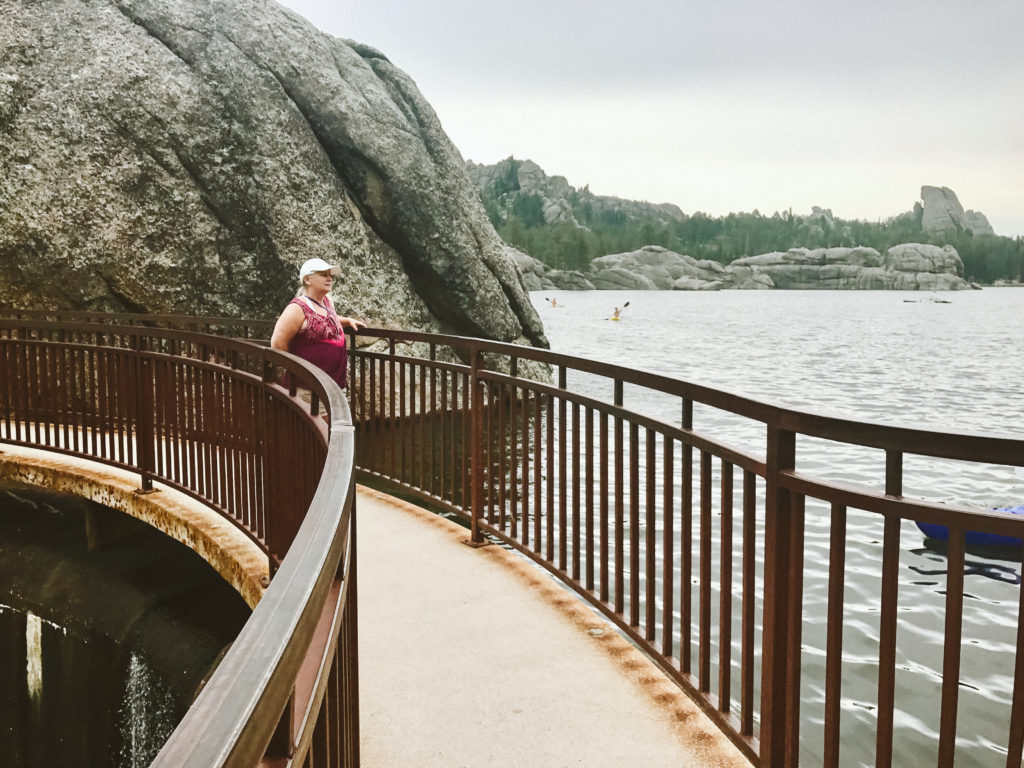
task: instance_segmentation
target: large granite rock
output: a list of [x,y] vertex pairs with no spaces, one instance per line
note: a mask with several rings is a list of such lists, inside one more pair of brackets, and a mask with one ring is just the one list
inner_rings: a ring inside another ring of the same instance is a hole
[[[731,264],[723,269],[727,276],[728,287],[743,290],[765,290],[775,288],[775,284],[767,273],[762,272],[755,266],[735,266]],[[677,281],[675,286],[676,290],[695,289]],[[694,287],[700,290],[700,285]]]
[[507,244],[503,247],[506,253],[515,263],[522,275],[522,284],[527,291],[537,291],[547,289],[552,289],[556,287],[550,277],[551,270],[546,267],[541,261]]
[[973,287],[963,278],[964,266],[961,258],[953,246],[940,246],[924,244],[909,243],[894,246],[888,249],[883,262],[885,267],[897,275],[894,287],[899,289],[920,290],[958,290]]
[[654,290],[665,289],[664,285],[660,286],[648,276],[640,272],[636,272],[624,267],[612,266],[607,266],[592,273],[591,282],[597,290]]
[[323,34],[300,17],[269,0],[0,0],[0,302],[41,307],[275,316],[295,292],[297,265],[312,255],[342,262],[347,272],[334,294],[342,310],[376,323],[547,344],[517,269],[489,222],[461,158],[412,80],[377,50]]
[[960,231],[969,231],[976,235],[986,234],[993,235],[994,231],[984,214],[974,211],[965,211],[953,190],[945,187],[923,186],[921,190],[922,209],[921,228],[927,234],[945,234]]
[[586,273],[576,270],[553,270],[548,274],[555,287],[565,290],[595,290],[596,288]]
[[687,255],[676,253],[660,246],[646,246],[635,251],[604,256],[591,260],[591,283],[598,289],[694,289],[711,288],[712,284],[722,282],[726,269],[716,262],[705,260],[699,261]]
[[799,248],[747,257],[732,262],[727,269],[734,273],[743,268],[751,268],[769,277],[776,288],[787,289],[888,289],[911,290],[958,290],[972,287],[963,278],[963,263],[954,247],[920,244],[903,244],[891,247],[884,256],[874,249],[865,247],[808,249]]
[[963,263],[954,247],[910,243],[891,247],[884,255],[869,247],[798,248],[737,259],[727,266],[708,260],[700,260],[656,246],[649,246],[630,252],[605,256],[592,260],[589,273],[570,273],[551,270],[523,253],[522,269],[530,274],[531,285],[549,286],[570,290],[656,290],[785,289],[958,290],[972,287],[963,277]]

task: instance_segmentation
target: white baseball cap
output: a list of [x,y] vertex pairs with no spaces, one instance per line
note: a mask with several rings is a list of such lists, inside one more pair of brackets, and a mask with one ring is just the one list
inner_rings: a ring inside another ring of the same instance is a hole
[[320,258],[313,258],[304,262],[301,266],[299,272],[300,281],[306,276],[318,272],[330,271],[334,275],[338,277],[341,273],[340,267],[328,264],[326,261]]

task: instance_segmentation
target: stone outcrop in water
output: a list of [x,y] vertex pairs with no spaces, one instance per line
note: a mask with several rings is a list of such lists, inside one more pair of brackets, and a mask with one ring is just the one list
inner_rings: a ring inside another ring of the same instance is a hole
[[591,265],[591,280],[597,289],[652,289],[715,290],[733,281],[721,264],[708,260],[697,260],[687,255],[679,254],[658,246],[649,246],[627,253],[610,255],[594,259]]
[[873,248],[826,248],[812,249],[798,248],[739,259],[728,265],[731,271],[749,267],[769,277],[776,288],[789,289],[850,289],[957,290],[971,287],[963,277],[963,263],[953,246],[938,246],[912,243],[893,246],[883,255]]
[[326,35],[271,0],[0,0],[0,303],[57,308],[275,316],[296,290],[298,264],[314,255],[343,263],[346,275],[334,292],[341,310],[381,324],[546,344],[541,323],[467,176],[464,162],[411,79],[375,49]]
[[538,261],[524,254],[519,255],[520,268],[529,275],[531,291],[543,288],[645,290],[796,289],[839,289],[958,290],[972,287],[963,277],[963,263],[954,247],[911,243],[893,246],[884,255],[872,248],[797,248],[738,259],[727,266],[708,260],[700,260],[656,246],[648,246],[631,252],[595,258],[588,273],[570,273],[547,269]]

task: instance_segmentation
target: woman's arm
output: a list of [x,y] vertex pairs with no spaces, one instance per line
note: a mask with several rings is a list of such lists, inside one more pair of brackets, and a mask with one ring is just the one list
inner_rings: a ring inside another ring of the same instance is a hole
[[360,328],[365,328],[366,324],[363,322],[354,318],[348,317],[343,317],[339,316],[338,320],[342,328],[349,327],[354,330],[358,330]]
[[288,351],[289,344],[295,335],[300,329],[305,319],[302,309],[295,304],[288,304],[276,321],[271,340],[271,348],[283,351]]

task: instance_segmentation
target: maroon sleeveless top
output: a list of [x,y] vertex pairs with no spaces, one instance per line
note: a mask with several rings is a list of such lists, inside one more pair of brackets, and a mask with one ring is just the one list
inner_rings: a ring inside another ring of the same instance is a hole
[[300,305],[305,317],[305,326],[296,333],[289,345],[289,351],[316,365],[330,375],[344,389],[346,385],[347,361],[347,350],[345,344],[345,336],[336,313],[330,300],[325,297],[323,306],[327,312],[326,317],[317,313],[303,297],[297,297],[290,302]]

